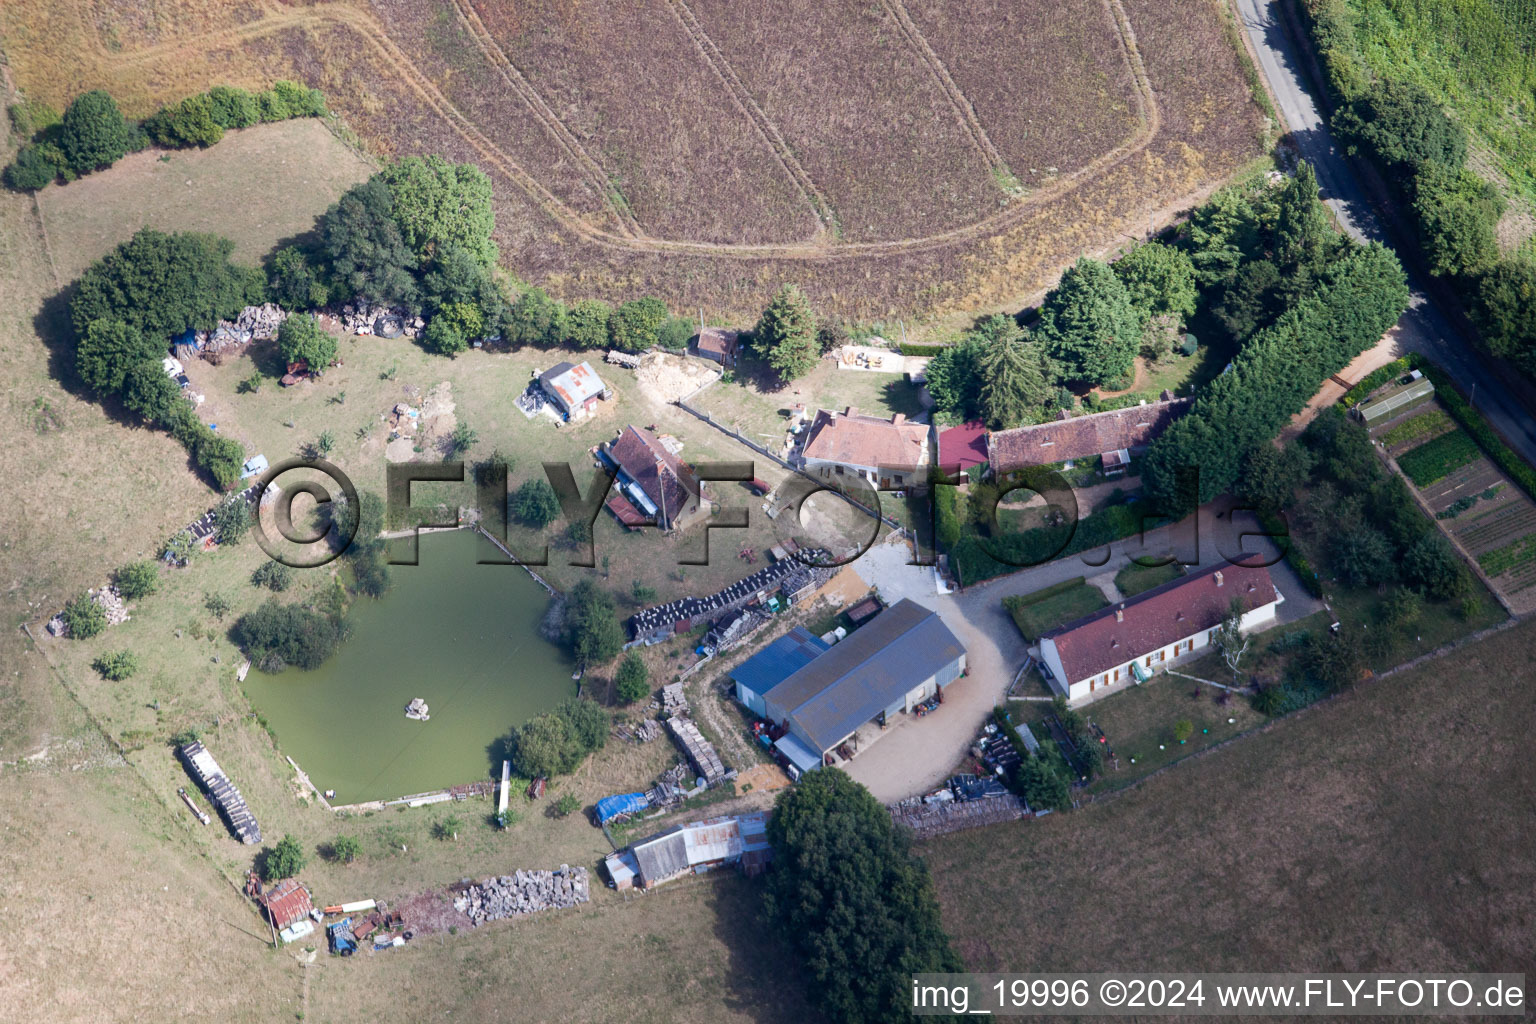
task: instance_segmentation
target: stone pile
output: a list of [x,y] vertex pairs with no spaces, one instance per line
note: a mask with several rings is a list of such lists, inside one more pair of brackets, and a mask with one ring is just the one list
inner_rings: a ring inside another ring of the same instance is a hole
[[130,617],[128,612],[126,603],[114,587],[106,586],[89,592],[91,597],[104,611],[108,625],[116,625],[125,621]]
[[258,306],[248,306],[243,309],[232,326],[241,332],[249,332],[250,337],[255,340],[269,340],[275,338],[281,324],[289,314],[276,304],[268,302]]
[[657,738],[661,733],[661,725],[655,718],[647,718],[638,723],[634,728],[634,736],[640,743],[647,743]]
[[665,685],[661,690],[662,710],[667,716],[686,715],[689,710],[689,705],[682,682]]
[[414,338],[424,325],[423,318],[410,316],[402,309],[372,304],[360,297],[351,302],[343,305],[337,315],[337,319],[346,333],[357,335],[371,335],[377,333],[389,333],[393,331],[392,321],[396,321],[401,330],[397,332]]
[[562,865],[558,870],[518,870],[513,875],[493,877],[469,886],[454,902],[455,908],[468,916],[473,925],[508,917],[525,915],[544,910],[566,908],[589,902],[588,873],[586,867]]

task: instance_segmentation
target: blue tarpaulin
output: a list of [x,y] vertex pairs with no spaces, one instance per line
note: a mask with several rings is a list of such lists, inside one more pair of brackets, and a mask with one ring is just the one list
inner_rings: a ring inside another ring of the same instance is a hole
[[606,822],[619,815],[640,811],[649,806],[649,800],[646,794],[642,792],[608,796],[597,802],[596,809],[597,816],[600,823]]

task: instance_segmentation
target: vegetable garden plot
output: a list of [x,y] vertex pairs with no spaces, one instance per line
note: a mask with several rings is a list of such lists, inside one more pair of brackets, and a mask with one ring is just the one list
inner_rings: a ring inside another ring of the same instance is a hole
[[1454,430],[1409,450],[1397,458],[1399,466],[1415,485],[1422,487],[1441,479],[1453,471],[1480,458],[1482,453],[1474,440],[1462,430]]

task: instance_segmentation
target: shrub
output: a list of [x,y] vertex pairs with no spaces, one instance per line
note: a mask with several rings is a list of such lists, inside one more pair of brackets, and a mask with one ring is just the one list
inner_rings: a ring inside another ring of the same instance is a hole
[[515,516],[529,526],[541,529],[559,517],[561,510],[558,498],[550,484],[545,479],[536,477],[522,484],[512,495],[511,510]]
[[264,587],[275,592],[281,592],[286,590],[291,586],[294,576],[292,568],[282,563],[269,560],[257,568],[252,575],[252,583],[257,586]]
[[565,318],[566,342],[575,349],[594,349],[608,347],[610,340],[609,325],[613,312],[612,307],[600,300],[591,299],[579,301],[570,307]]
[[531,345],[548,348],[558,345],[564,340],[568,333],[566,308],[559,301],[552,298],[541,288],[531,286],[507,308],[502,317],[501,330],[505,344],[517,347]]
[[564,640],[580,666],[588,666],[606,663],[618,655],[624,644],[625,634],[618,620],[613,598],[589,579],[582,579],[572,590],[567,598],[564,614]]
[[284,361],[290,364],[302,361],[313,371],[321,371],[335,359],[337,347],[336,338],[323,329],[314,317],[303,314],[288,316],[280,326],[277,339],[279,350]]
[[360,845],[354,837],[340,834],[331,844],[331,853],[334,859],[340,862],[349,863],[355,860],[360,852]]
[[662,348],[674,351],[680,352],[685,350],[690,339],[696,333],[692,321],[682,317],[672,316],[665,321],[658,332],[658,345]]
[[450,317],[434,316],[427,324],[420,337],[421,347],[431,353],[453,357],[467,349],[468,344],[463,334]]
[[659,331],[668,316],[667,308],[660,299],[649,296],[623,303],[614,309],[609,319],[609,335],[615,348],[628,352],[642,352],[656,345]]
[[561,796],[553,805],[554,813],[559,817],[567,817],[581,808],[581,802],[575,795],[567,793]]
[[121,567],[113,574],[113,584],[120,596],[126,600],[134,600],[152,594],[158,589],[159,579],[159,570],[157,564],[150,560],[137,560]]
[[164,108],[145,121],[144,129],[155,142],[164,147],[175,148],[192,146],[207,147],[221,140],[224,128],[215,117],[212,103],[205,93],[184,98],[177,106]]
[[119,681],[132,677],[140,666],[139,660],[132,651],[120,650],[101,655],[93,662],[93,666],[106,680]]
[[23,146],[13,162],[5,168],[5,182],[8,188],[19,191],[36,191],[52,183],[68,170],[68,163],[61,150],[50,142]]
[[105,612],[101,605],[88,594],[81,594],[67,604],[61,614],[70,638],[80,640],[88,639],[97,635],[106,629],[107,621]]
[[110,165],[128,152],[133,145],[133,134],[116,103],[109,94],[99,89],[82,94],[70,103],[63,117],[59,135],[59,145],[71,169],[82,174]]
[[614,677],[617,695],[625,703],[632,703],[648,696],[650,692],[647,668],[638,654],[631,652],[624,657]]
[[290,835],[285,834],[275,847],[264,848],[258,859],[257,871],[265,882],[271,882],[293,877],[303,870],[307,863],[307,856],[298,841]]
[[236,129],[248,127],[258,122],[260,117],[255,97],[246,90],[237,87],[215,86],[208,90],[207,96],[214,121],[224,129]]

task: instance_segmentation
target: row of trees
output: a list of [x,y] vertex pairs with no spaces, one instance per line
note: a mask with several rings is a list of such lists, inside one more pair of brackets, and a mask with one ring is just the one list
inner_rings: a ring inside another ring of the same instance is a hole
[[169,148],[212,145],[221,139],[225,130],[299,117],[322,116],[326,111],[323,93],[283,79],[270,89],[254,94],[239,88],[219,86],[166,107],[137,124],[125,118],[113,97],[97,89],[77,96],[61,115],[45,103],[17,103],[10,108],[11,125],[18,136],[26,141],[4,173],[5,182],[11,189],[33,191],[59,180],[68,181],[111,165],[128,153],[138,151],[153,143]]
[[[1407,306],[1406,276],[1394,254],[1379,245],[1355,247],[1332,233],[1325,221],[1316,220],[1316,183],[1305,164],[1280,197],[1269,262],[1286,271],[1279,285],[1285,307],[1271,323],[1258,329],[1241,348],[1228,370],[1202,390],[1190,412],[1176,422],[1150,447],[1143,472],[1145,494],[1165,513],[1181,513],[1228,490],[1240,477],[1244,460],[1261,445],[1268,444],[1291,417],[1302,410],[1322,382],[1381,337]],[[1293,296],[1289,290],[1299,278],[1306,281],[1307,294]],[[1233,282],[1242,282],[1252,261],[1233,270]],[[1197,487],[1183,474],[1191,469],[1198,471]],[[1242,226],[1235,222],[1226,233],[1236,237]]]
[[1367,158],[1379,169],[1414,222],[1429,271],[1454,281],[1489,352],[1515,362],[1526,372],[1536,376],[1536,264],[1523,255],[1501,256],[1496,230],[1506,204],[1498,189],[1467,167],[1468,135],[1430,91],[1416,80],[1372,77],[1362,56],[1354,21],[1346,4],[1311,0],[1302,7],[1309,15],[1311,32],[1326,65],[1337,108],[1332,124],[1351,152]]
[[146,422],[166,429],[189,450],[195,461],[224,490],[236,485],[246,453],[235,439],[218,435],[202,422],[162,366],[170,336],[187,328],[212,329],[220,318],[234,318],[243,306],[264,300],[265,284],[261,271],[229,263],[234,243],[214,236],[186,233],[168,235],[145,228],[88,268],[78,282],[68,310],[74,337],[74,366],[81,380],[100,397],[114,396]]

